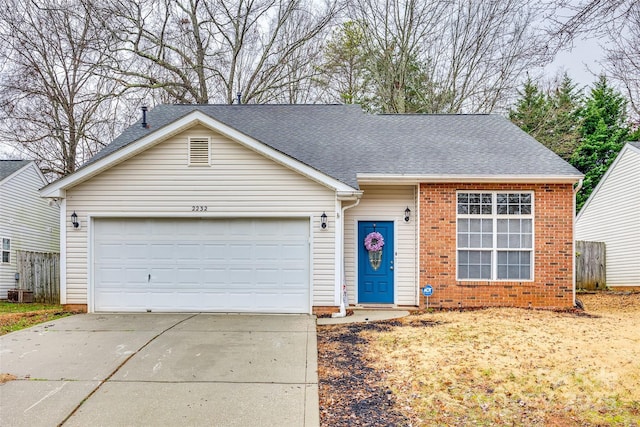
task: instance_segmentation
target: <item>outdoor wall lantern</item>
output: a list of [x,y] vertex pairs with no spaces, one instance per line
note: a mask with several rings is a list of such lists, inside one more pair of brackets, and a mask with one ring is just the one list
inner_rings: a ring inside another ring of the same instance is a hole
[[327,227],[327,220],[328,218],[325,212],[324,211],[320,218],[321,220],[321,227],[322,229],[326,229]]
[[75,211],[74,211],[71,216],[71,222],[74,228],[76,228],[76,229],[80,227],[80,225],[78,221],[78,216]]
[[411,211],[408,205],[404,212],[404,220],[405,222],[409,222],[410,221],[410,217]]

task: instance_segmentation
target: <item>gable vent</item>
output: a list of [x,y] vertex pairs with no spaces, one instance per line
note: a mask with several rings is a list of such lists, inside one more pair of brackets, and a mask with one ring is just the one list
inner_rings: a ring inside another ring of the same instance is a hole
[[205,137],[193,137],[189,139],[189,164],[192,165],[206,166],[210,165],[210,143],[209,138]]

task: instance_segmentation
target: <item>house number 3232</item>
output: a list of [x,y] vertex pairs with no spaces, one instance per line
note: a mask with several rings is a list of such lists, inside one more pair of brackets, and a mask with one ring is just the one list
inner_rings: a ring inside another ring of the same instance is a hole
[[192,212],[203,212],[207,211],[208,207],[209,206],[192,206]]

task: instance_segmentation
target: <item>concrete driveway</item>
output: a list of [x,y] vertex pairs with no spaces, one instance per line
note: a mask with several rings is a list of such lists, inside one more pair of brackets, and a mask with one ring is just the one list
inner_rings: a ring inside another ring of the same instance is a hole
[[137,425],[277,426],[319,426],[317,370],[317,348],[315,318],[305,315],[149,314],[85,314],[66,318],[0,337],[0,373],[15,375],[17,379],[0,385],[0,426],[114,426]]

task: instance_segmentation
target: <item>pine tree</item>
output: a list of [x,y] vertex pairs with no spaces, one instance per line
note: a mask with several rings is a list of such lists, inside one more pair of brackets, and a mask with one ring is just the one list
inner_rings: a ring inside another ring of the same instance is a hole
[[572,80],[565,74],[560,84],[554,89],[546,93],[539,87],[537,83],[528,78],[523,87],[522,91],[517,92],[522,96],[517,102],[515,108],[510,111],[509,116],[512,122],[528,133],[548,148],[568,161],[579,143],[579,113],[581,108],[580,101],[581,96]]
[[623,95],[609,85],[605,76],[601,76],[590,92],[581,115],[580,136],[580,144],[570,159],[570,163],[585,174],[582,190],[577,194],[577,210],[581,209],[591,193],[630,136],[630,130],[626,124],[627,118],[626,106],[627,102]]

